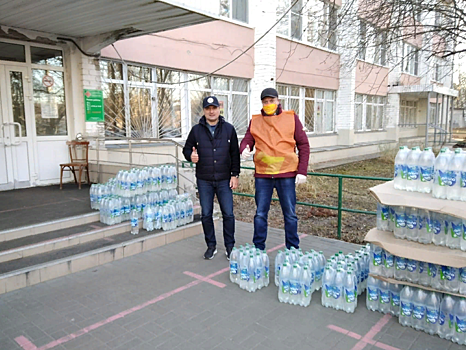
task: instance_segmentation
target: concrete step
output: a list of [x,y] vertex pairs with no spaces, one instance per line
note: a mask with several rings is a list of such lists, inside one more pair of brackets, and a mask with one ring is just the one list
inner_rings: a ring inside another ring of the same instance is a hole
[[[159,230],[150,232],[143,230],[137,235],[131,235],[129,224],[125,223],[108,227],[109,230],[122,230],[123,232],[112,231],[112,235],[105,237],[106,227],[97,230],[105,236],[88,241],[83,241],[73,245],[27,256],[17,259],[0,262],[0,294],[4,293],[87,269],[123,258],[202,233],[202,227],[198,213],[194,222],[170,231],[163,231]],[[86,233],[82,233],[80,238],[85,237]],[[66,236],[61,240],[67,240]]]

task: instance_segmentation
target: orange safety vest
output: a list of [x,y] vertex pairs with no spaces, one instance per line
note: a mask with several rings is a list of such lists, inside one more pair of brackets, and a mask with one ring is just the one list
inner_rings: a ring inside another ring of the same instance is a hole
[[274,116],[253,115],[251,121],[250,132],[255,141],[256,152],[254,156],[255,170],[257,174],[270,174],[272,175],[297,171],[299,161],[296,152],[296,142],[294,138],[295,126],[295,115],[294,111],[283,111],[281,114]]

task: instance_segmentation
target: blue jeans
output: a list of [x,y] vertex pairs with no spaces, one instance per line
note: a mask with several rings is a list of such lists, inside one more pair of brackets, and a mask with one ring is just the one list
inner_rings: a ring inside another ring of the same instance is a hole
[[232,191],[230,187],[230,180],[212,181],[197,179],[197,184],[201,208],[201,220],[206,242],[208,247],[216,247],[216,239],[213,218],[213,207],[214,197],[216,194],[219,203],[223,218],[223,234],[225,247],[233,247],[235,243],[234,235],[235,229],[235,220],[233,212],[233,198]]
[[255,200],[257,208],[254,220],[254,233],[253,242],[256,247],[262,250],[265,249],[265,242],[267,237],[268,219],[268,215],[274,187],[276,188],[284,217],[285,229],[285,244],[288,249],[292,247],[299,248],[299,238],[297,232],[297,227],[298,219],[295,210],[296,203],[295,178],[255,178]]

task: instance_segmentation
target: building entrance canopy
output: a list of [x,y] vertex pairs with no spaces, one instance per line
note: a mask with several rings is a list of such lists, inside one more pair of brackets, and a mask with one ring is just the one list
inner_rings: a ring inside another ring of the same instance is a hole
[[175,1],[167,0],[130,0],[120,1],[110,0],[88,1],[73,1],[27,0],[21,1],[21,7],[16,1],[6,0],[0,0],[0,37],[28,40],[41,41],[51,44],[63,37],[71,39],[78,39],[82,49],[89,54],[96,54],[104,47],[109,45],[118,40],[207,22],[217,19],[216,15],[202,13],[195,9]]

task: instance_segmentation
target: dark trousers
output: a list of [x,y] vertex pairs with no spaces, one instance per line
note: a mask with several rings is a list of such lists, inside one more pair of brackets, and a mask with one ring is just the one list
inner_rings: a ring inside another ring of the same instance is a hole
[[233,212],[233,198],[232,191],[230,187],[230,180],[209,181],[197,179],[198,192],[199,194],[201,209],[201,220],[207,246],[216,246],[216,239],[213,218],[213,206],[214,196],[216,195],[219,203],[223,218],[223,234],[225,247],[233,247],[235,243],[234,235],[235,229],[235,220]]
[[274,187],[276,188],[282,210],[284,216],[285,230],[285,240],[286,248],[290,249],[292,247],[299,248],[299,238],[297,232],[297,227],[298,219],[295,210],[296,203],[295,178],[255,178],[255,200],[257,208],[254,218],[254,231],[253,244],[259,249],[264,250],[267,236],[268,222],[268,215]]

